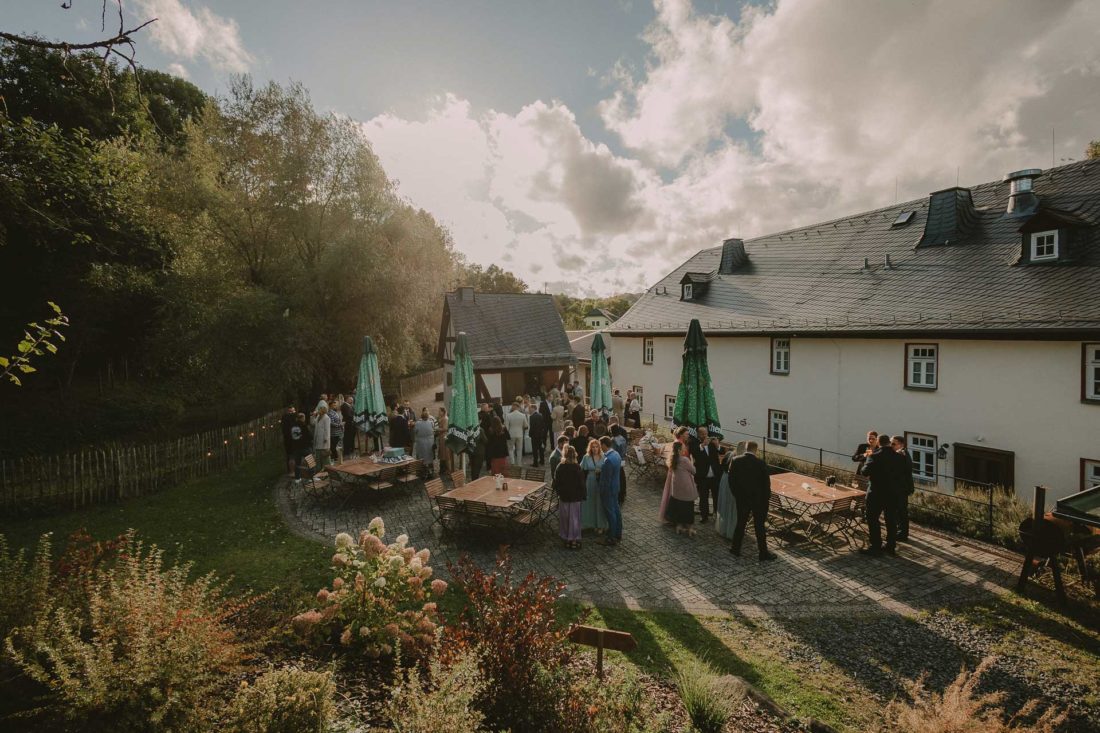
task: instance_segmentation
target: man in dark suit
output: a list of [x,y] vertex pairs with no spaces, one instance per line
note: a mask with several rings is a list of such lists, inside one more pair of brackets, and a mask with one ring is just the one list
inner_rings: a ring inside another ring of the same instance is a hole
[[571,414],[572,421],[575,427],[579,428],[583,423],[584,425],[587,416],[583,402],[580,400],[576,400],[572,409]]
[[777,556],[767,550],[765,521],[767,516],[770,496],[770,477],[766,464],[755,455],[758,445],[754,440],[746,443],[746,451],[743,455],[735,457],[730,463],[729,472],[730,487],[736,503],[737,513],[737,521],[730,551],[734,556],[740,556],[743,539],[749,515],[753,516],[760,561],[773,560]]
[[545,464],[545,449],[549,423],[544,421],[542,413],[532,406],[528,418],[529,423],[528,432],[532,447],[532,465],[537,467]]
[[915,487],[913,471],[913,462],[908,452],[904,436],[895,435],[891,442],[891,447],[903,458],[903,475],[900,490],[898,494],[896,503],[897,519],[897,541],[909,541],[909,527],[908,506],[909,498],[915,491]]
[[[869,480],[866,502],[866,507],[869,541],[869,546],[859,551],[870,556],[878,556],[884,552],[891,555],[896,554],[897,531],[897,497],[901,494],[905,467],[904,458],[890,446],[890,437],[883,432],[879,437],[879,445],[867,459],[863,467],[863,473]],[[886,525],[886,543],[882,544],[880,520],[884,514]]]
[[699,511],[703,523],[707,522],[711,513],[711,501],[713,496],[713,511],[717,512],[717,493],[720,466],[719,461],[719,448],[716,440],[709,439],[706,427],[698,427],[697,432],[698,437],[690,439],[689,448],[693,458],[696,471],[695,478],[699,499]]
[[541,395],[540,403],[538,409],[539,413],[543,419],[543,423],[546,427],[546,431],[545,442],[550,445],[551,449],[555,447],[552,443],[553,439],[551,428],[552,424],[552,408],[546,395]]
[[856,450],[852,456],[852,461],[858,463],[856,470],[856,475],[864,475],[864,467],[870,451],[875,450],[878,446],[878,433],[870,430],[867,434],[867,441],[859,444]]

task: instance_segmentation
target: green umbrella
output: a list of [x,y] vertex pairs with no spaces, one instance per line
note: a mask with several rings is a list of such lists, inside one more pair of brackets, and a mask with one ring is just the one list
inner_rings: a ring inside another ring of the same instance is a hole
[[446,444],[456,454],[471,452],[481,431],[478,418],[478,406],[476,398],[473,364],[468,347],[466,333],[460,332],[457,336],[454,354],[454,363],[449,412],[449,424],[445,440]]
[[706,427],[709,435],[720,439],[723,437],[711,379],[707,362],[707,343],[698,320],[692,318],[684,346],[682,372],[678,388],[673,419],[674,425],[687,427],[693,436],[697,427]]
[[381,385],[378,355],[370,336],[365,336],[364,341],[364,350],[360,362],[354,404],[356,423],[360,430],[369,435],[380,435],[388,422]]
[[591,371],[590,400],[592,409],[611,410],[611,387],[606,348],[601,334],[597,333],[593,340],[591,348]]

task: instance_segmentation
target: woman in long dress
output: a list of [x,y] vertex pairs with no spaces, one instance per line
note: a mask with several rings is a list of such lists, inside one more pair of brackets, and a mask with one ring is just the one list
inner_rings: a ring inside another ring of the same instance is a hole
[[430,467],[434,458],[435,438],[434,426],[427,408],[423,408],[420,418],[416,423],[413,430],[414,446],[413,456],[423,462],[426,467]]
[[553,481],[553,489],[559,498],[559,534],[567,549],[581,549],[582,515],[584,502],[588,493],[586,489],[584,473],[577,463],[577,455],[572,446],[566,446],[562,462],[555,473]]
[[607,519],[600,500],[600,494],[598,482],[599,474],[605,459],[601,445],[598,440],[590,440],[585,454],[580,465],[585,475],[587,494],[582,510],[582,529],[591,529],[604,530],[607,526]]
[[666,514],[667,519],[676,525],[677,534],[687,533],[690,537],[695,535],[694,525],[695,503],[698,499],[698,491],[695,480],[696,470],[690,452],[681,448],[684,444],[677,443],[668,461],[668,482],[670,486],[670,496]]
[[[672,480],[671,471],[666,474],[658,516],[660,521],[665,524],[672,524],[671,520],[666,517],[669,502],[671,495]],[[669,446],[669,450],[673,453],[677,451],[690,453],[687,443],[688,437],[688,428],[681,426],[673,432],[674,439],[673,443]]]
[[737,521],[736,504],[733,498],[729,480],[729,464],[737,453],[732,449],[727,451],[722,460],[717,502],[716,521],[715,526],[717,533],[725,539],[732,540]]

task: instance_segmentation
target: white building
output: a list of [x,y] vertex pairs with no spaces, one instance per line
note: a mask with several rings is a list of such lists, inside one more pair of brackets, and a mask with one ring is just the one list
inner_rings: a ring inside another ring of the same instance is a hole
[[726,438],[765,436],[770,450],[851,468],[850,455],[868,430],[907,435],[918,478],[952,488],[955,479],[1014,486],[1025,497],[1037,483],[1051,487],[1054,499],[1100,482],[1100,161],[1085,161],[1043,172],[1029,171],[969,189],[953,188],[920,200],[742,242],[736,239],[700,252],[651,288],[610,329],[616,388],[644,390],[647,412],[670,417],[676,395],[684,336],[691,318],[699,318],[709,342],[709,363]]
[[585,316],[585,324],[587,329],[594,330],[604,329],[616,320],[616,316],[605,309],[593,307]]

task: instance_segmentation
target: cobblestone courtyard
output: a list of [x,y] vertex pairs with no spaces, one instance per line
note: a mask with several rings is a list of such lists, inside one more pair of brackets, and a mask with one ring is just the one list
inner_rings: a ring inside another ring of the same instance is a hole
[[[767,564],[756,560],[751,530],[746,538],[743,558],[728,554],[728,544],[711,529],[699,527],[698,535],[691,539],[657,523],[659,485],[632,482],[624,507],[624,539],[617,548],[599,546],[588,533],[582,551],[565,550],[558,541],[554,519],[511,548],[515,571],[555,576],[568,583],[568,597],[604,606],[681,611],[706,615],[739,614],[789,617],[884,612],[910,614],[924,608],[980,600],[1009,587],[1018,568],[1011,557],[915,527],[910,542],[899,546],[899,557],[868,558],[850,550],[835,551],[805,543],[791,545],[772,537],[770,545],[780,558]],[[433,518],[422,484],[376,493],[362,492],[344,504],[340,499],[318,502],[303,501],[291,482],[283,481],[276,489],[284,517],[297,532],[327,543],[340,531],[355,533],[377,515],[385,518],[388,538],[405,532],[413,545],[430,548],[436,560],[454,561],[465,551],[485,566],[491,563],[498,547],[491,541],[453,533],[443,535]]]

